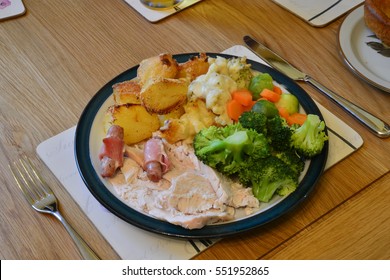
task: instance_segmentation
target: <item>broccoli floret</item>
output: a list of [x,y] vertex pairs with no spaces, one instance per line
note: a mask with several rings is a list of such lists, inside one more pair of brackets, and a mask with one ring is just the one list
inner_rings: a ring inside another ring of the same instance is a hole
[[195,135],[193,144],[196,156],[203,162],[208,165],[227,175],[232,175],[239,171],[241,167],[241,165],[245,163],[247,159],[252,157],[255,159],[266,157],[269,155],[269,147],[266,139],[264,135],[259,134],[253,130],[244,129],[240,123],[221,127],[217,127],[213,126],[203,129]]
[[291,138],[291,144],[294,149],[301,155],[307,158],[311,158],[319,154],[322,150],[326,140],[328,140],[328,137],[325,132],[325,123],[316,115],[312,114],[308,114],[306,120],[301,127],[293,127]]
[[266,137],[262,134],[259,133],[254,130],[250,129],[246,130],[249,139],[249,143],[251,143],[252,144],[246,145],[243,149],[244,153],[250,157],[250,158],[255,160],[257,159],[264,158],[270,155],[270,148],[267,141]]
[[248,111],[243,113],[242,113],[240,117],[239,118],[239,123],[245,128],[249,129],[253,129],[258,133],[260,133],[266,135],[267,133],[267,117],[263,114],[252,111]]
[[295,191],[298,185],[298,181],[292,181],[289,179],[287,179],[287,180],[283,182],[281,187],[276,190],[276,194],[283,197],[288,195]]
[[238,174],[239,181],[243,184],[252,187],[252,191],[255,197],[260,201],[265,202],[269,202],[276,192],[278,195],[287,195],[293,192],[298,187],[298,178],[294,172],[290,169],[288,165],[278,158],[274,156],[270,156],[260,160],[247,162],[247,166],[242,168]]
[[287,151],[291,149],[291,144],[290,146],[292,132],[286,121],[278,115],[268,118],[265,114],[253,111],[244,112],[240,117],[239,122],[244,128],[253,129],[257,132],[265,135],[270,143],[272,150],[277,151]]
[[295,151],[296,150],[287,150],[274,153],[274,157],[275,156],[284,162],[284,163],[288,165],[291,170],[295,175],[295,176],[299,177],[302,171],[304,170],[305,164],[304,158],[298,155]]
[[291,149],[291,140],[292,132],[290,128],[285,120],[279,116],[276,116],[272,118],[267,120],[267,136],[271,146],[274,151],[285,151]]

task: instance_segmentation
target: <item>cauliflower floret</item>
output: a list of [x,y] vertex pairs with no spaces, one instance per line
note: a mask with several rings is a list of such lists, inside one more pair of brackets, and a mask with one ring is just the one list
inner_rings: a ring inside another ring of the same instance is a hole
[[215,120],[218,124],[225,125],[232,122],[227,115],[226,109],[226,105],[231,99],[231,92],[237,89],[237,85],[235,81],[228,76],[214,72],[211,72],[206,74],[199,77],[190,84],[189,89],[189,100],[200,99],[205,100],[206,108],[211,110],[217,116]]
[[203,99],[205,101],[207,109],[209,109],[216,115],[215,120],[216,124],[224,125],[231,124],[232,122],[227,113],[226,105],[231,99],[231,93],[240,88],[246,88],[249,83],[251,76],[250,64],[246,64],[246,57],[238,58],[233,58],[227,59],[218,55],[216,58],[210,58],[209,60],[210,66],[207,73],[198,77],[190,84],[188,94],[188,100]]
[[234,80],[235,80],[239,89],[246,88],[249,86],[250,81],[253,76],[253,74],[251,70],[251,65],[246,63],[246,57],[241,57],[243,58],[233,58],[228,60],[228,62],[227,66],[229,70],[229,76]]
[[232,78],[237,84],[237,88],[247,88],[251,79],[253,75],[251,69],[251,65],[247,63],[246,58],[247,57],[243,57],[231,58],[228,59],[218,56],[215,58],[208,59],[210,64],[209,72],[216,72],[220,74],[226,75]]
[[224,75],[229,76],[228,60],[225,58],[218,56],[215,58],[210,58],[209,61],[210,66],[208,71],[209,73],[214,72]]

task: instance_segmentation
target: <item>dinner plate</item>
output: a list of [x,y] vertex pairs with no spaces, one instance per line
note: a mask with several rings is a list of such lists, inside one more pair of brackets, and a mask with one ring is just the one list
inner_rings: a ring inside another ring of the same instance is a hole
[[388,54],[390,53],[390,48],[386,48],[370,29],[365,25],[364,18],[364,7],[360,6],[352,11],[344,20],[339,29],[339,34],[338,39],[340,52],[349,69],[359,77],[375,87],[387,92],[390,92],[390,57]]
[[[101,88],[89,102],[83,112],[77,125],[75,136],[75,156],[78,169],[81,176],[87,187],[92,194],[101,204],[115,215],[133,225],[148,231],[165,235],[184,238],[211,238],[227,236],[243,232],[263,225],[283,215],[292,209],[305,199],[315,186],[325,167],[328,151],[327,141],[322,152],[307,164],[305,173],[296,191],[286,197],[273,199],[270,203],[262,203],[261,210],[249,216],[223,223],[206,226],[200,229],[189,230],[152,217],[137,211],[124,203],[115,193],[112,187],[100,175],[100,166],[98,156],[105,135],[103,127],[104,116],[108,106],[113,104],[112,91],[112,85],[136,77],[138,65],[117,76]],[[291,79],[279,72],[264,65],[248,59],[254,70],[269,73],[277,83],[281,84],[298,98],[302,108],[308,113],[319,115],[323,119],[320,111],[314,102],[302,88]],[[184,62],[199,53],[173,55],[178,62]],[[221,56],[227,58],[233,57],[231,55],[211,53],[206,54],[211,57]]]

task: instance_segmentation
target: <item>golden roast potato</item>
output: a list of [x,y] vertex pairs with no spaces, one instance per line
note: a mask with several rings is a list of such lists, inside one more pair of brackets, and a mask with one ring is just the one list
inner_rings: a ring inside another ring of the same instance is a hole
[[112,88],[113,88],[113,94],[114,100],[116,104],[127,104],[125,103],[134,104],[141,104],[140,95],[141,87],[138,82],[137,82],[133,80],[130,80],[115,84],[114,84]]
[[112,125],[117,125],[121,126],[124,130],[124,140],[125,144],[130,145],[134,144],[151,137],[153,132],[159,129],[160,125],[159,118],[157,114],[149,113],[142,105],[134,104],[121,104],[119,105],[113,105],[109,107],[106,114],[105,125],[106,131]]
[[189,83],[186,79],[179,79],[163,78],[159,77],[150,79],[141,89],[140,97],[142,105],[150,112],[160,114],[166,114],[176,109],[186,102],[187,98],[187,94]]
[[141,86],[147,83],[149,79],[156,78],[175,78],[178,72],[178,65],[177,61],[173,58],[172,54],[160,54],[160,55],[149,58],[142,60],[137,70],[137,77]]
[[206,74],[209,68],[208,57],[205,53],[202,53],[198,56],[200,57],[196,56],[192,57],[187,61],[183,63],[179,64],[179,70],[177,76],[177,78],[185,78],[191,81],[195,80],[195,78],[201,75]]

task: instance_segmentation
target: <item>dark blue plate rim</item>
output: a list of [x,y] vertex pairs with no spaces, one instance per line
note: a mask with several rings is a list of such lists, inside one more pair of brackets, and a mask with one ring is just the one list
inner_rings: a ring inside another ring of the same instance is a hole
[[[326,143],[321,154],[312,159],[309,166],[306,174],[300,183],[296,191],[268,210],[252,216],[229,223],[206,226],[200,229],[190,230],[151,217],[143,214],[129,207],[113,194],[107,188],[101,180],[92,164],[89,145],[92,125],[95,117],[103,104],[112,94],[112,85],[136,77],[138,65],[125,71],[114,78],[101,88],[93,97],[87,105],[82,113],[76,128],[75,139],[75,157],[78,170],[86,186],[93,196],[107,209],[121,219],[135,226],[148,231],[169,236],[191,239],[226,237],[262,226],[276,219],[290,211],[304,200],[314,188],[324,170],[328,154],[328,143]],[[316,114],[323,120],[323,117],[318,107],[307,93],[294,81],[276,70],[257,62],[248,59],[247,61],[252,65],[252,69],[262,72],[266,72],[270,74],[275,81],[283,85],[286,89],[297,97],[301,105],[307,113]],[[186,62],[190,57],[200,54],[198,53],[175,54],[174,57],[178,62]],[[221,56],[226,58],[235,57],[235,56],[217,53],[206,53],[211,57]]]

